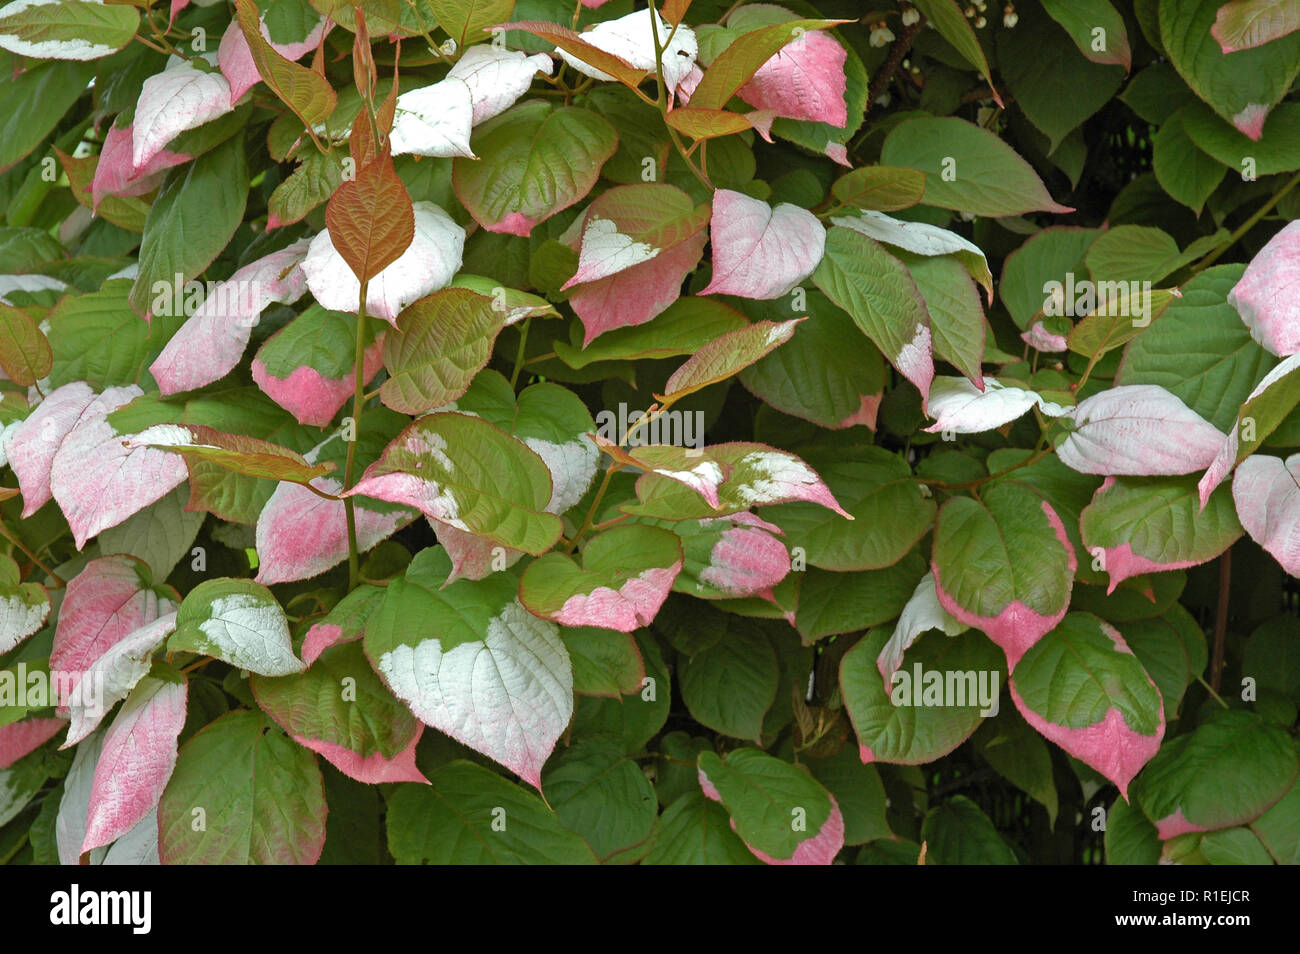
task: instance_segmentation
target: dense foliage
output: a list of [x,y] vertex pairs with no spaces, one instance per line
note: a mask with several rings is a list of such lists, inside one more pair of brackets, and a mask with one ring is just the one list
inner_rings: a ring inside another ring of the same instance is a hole
[[1290,863],[1300,858],[1300,628],[1293,581],[1300,563],[1300,0],[903,0],[663,1],[658,11],[624,0],[17,0],[0,7],[0,42],[11,66],[0,85],[0,536],[0,859],[41,863],[435,862],[668,863]]

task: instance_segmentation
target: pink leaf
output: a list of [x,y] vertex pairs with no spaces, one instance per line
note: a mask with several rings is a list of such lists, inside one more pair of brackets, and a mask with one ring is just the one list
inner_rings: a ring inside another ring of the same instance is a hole
[[123,128],[110,127],[104,140],[91,184],[92,204],[95,209],[106,195],[137,196],[146,194],[160,185],[162,171],[190,160],[190,156],[171,152],[165,148],[157,150],[144,167],[137,171],[133,161],[133,123]]
[[67,726],[67,722],[58,718],[33,718],[0,727],[0,770],[7,769],[17,761],[38,748]]
[[[1028,706],[1018,692],[1013,673],[1009,680],[1009,687],[1014,704],[1030,725],[1042,735],[1116,784],[1126,801],[1128,785],[1141,769],[1158,752],[1166,727],[1163,706],[1159,706],[1159,723],[1154,735],[1144,735],[1130,728],[1123,713],[1116,707],[1108,708],[1102,721],[1080,728],[1073,728],[1048,721]],[[1118,631],[1108,624],[1102,623],[1102,630],[1112,641],[1120,653],[1133,654]]]
[[51,499],[50,474],[54,459],[61,444],[77,424],[95,399],[94,391],[85,382],[74,382],[62,386],[51,392],[23,422],[5,438],[5,454],[18,479],[24,502],[22,517],[29,517]]
[[565,626],[593,626],[629,633],[650,623],[657,614],[683,565],[680,560],[670,567],[653,567],[624,582],[616,589],[600,586],[587,593],[576,593],[568,598],[558,612],[548,617]]
[[339,744],[294,734],[293,739],[306,748],[319,754],[346,775],[362,783],[375,784],[394,782],[404,782],[429,783],[416,765],[416,748],[423,733],[424,725],[417,722],[415,732],[409,744],[392,758],[388,759],[379,751],[365,757]]
[[[844,844],[845,827],[842,813],[834,796],[827,792],[831,807],[830,814],[816,834],[799,843],[791,857],[787,859],[776,859],[746,843],[746,847],[767,865],[831,865]],[[702,769],[697,769],[698,781],[705,796],[715,802],[722,803],[721,795]],[[736,832],[736,824],[733,817],[731,823],[732,830]]]
[[1250,537],[1273,556],[1288,574],[1300,578],[1300,455],[1293,455],[1284,460],[1270,456],[1256,455],[1248,458],[1239,465],[1233,480],[1232,492],[1240,522]]
[[1084,400],[1065,416],[1073,418],[1076,428],[1056,451],[1060,460],[1076,471],[1093,474],[1147,476],[1187,474],[1207,467],[1213,462],[1225,439],[1225,435],[1182,402],[1176,395],[1156,385],[1123,385],[1103,391]]
[[779,528],[748,512],[742,512],[723,518],[699,520],[701,527],[732,524],[730,528],[724,530],[710,552],[709,564],[698,573],[699,581],[736,598],[758,595],[780,583],[790,572],[790,555],[784,544],[772,534],[783,535]]
[[141,173],[165,145],[182,132],[195,128],[231,111],[231,88],[225,77],[219,72],[203,72],[186,61],[182,61],[144,80],[134,116],[132,166],[136,174]]
[[364,635],[359,632],[350,639],[345,639],[343,628],[337,624],[321,622],[312,625],[304,637],[301,649],[301,656],[305,664],[309,667],[327,648],[346,642],[354,641]]
[[238,364],[262,310],[273,302],[290,304],[298,300],[306,290],[306,277],[302,264],[310,243],[308,239],[302,239],[285,248],[262,257],[238,270],[208,296],[167,344],[149,368],[164,396],[195,389],[224,377]]
[[[252,377],[259,387],[279,405],[290,412],[302,424],[324,427],[330,423],[343,404],[354,395],[356,374],[351,370],[342,378],[326,378],[310,365],[303,365],[294,369],[287,378],[273,377],[258,356],[252,363]],[[383,337],[381,334],[363,353],[363,384],[368,384],[383,365],[382,350]]]
[[569,302],[585,328],[584,347],[601,334],[612,329],[643,324],[657,316],[678,299],[683,279],[698,263],[706,241],[706,233],[702,230],[690,238],[651,260],[581,287],[571,295]]
[[246,37],[237,19],[232,21],[223,35],[218,50],[218,64],[230,87],[230,99],[232,104],[236,102],[251,88],[261,80]]
[[[426,518],[436,534],[438,542],[446,549],[452,563],[452,569],[447,578],[448,584],[458,579],[481,580],[500,568],[509,569],[524,555],[522,551],[501,547],[491,541],[432,518]],[[493,565],[497,550],[503,551],[499,566]]]
[[[259,516],[256,528],[256,544],[259,560],[258,582],[269,584],[307,579],[322,573],[346,559],[349,554],[344,501],[324,499],[299,484],[280,483]],[[418,514],[407,510],[385,507],[386,513],[371,509],[363,504],[356,508],[356,528],[359,550],[367,551],[413,520]],[[312,485],[328,493],[337,494],[343,489],[340,481],[327,477],[313,479]]]
[[142,574],[145,566],[134,558],[124,555],[112,555],[91,560],[80,573],[69,581],[60,611],[50,656],[51,671],[81,674],[114,646],[138,630],[174,609],[172,601],[159,595],[154,588],[146,586]]
[[792,119],[826,123],[843,128],[847,121],[845,65],[848,53],[833,37],[821,31],[808,31],[768,59],[738,92],[739,98],[758,109],[774,111],[775,115]]
[[115,526],[162,497],[186,480],[188,473],[184,459],[177,455],[147,447],[127,448],[124,444],[125,435],[117,432],[107,419],[108,414],[142,395],[139,387],[109,388],[89,405],[76,426],[62,443],[53,461],[50,479],[51,490],[70,526],[78,549],[102,530]]
[[185,723],[187,683],[150,678],[141,682],[124,705],[105,735],[100,757],[95,767],[85,834],[81,849],[83,853],[111,842],[132,829],[154,809],[171,775],[177,761],[177,739]]
[[1228,300],[1238,311],[1254,339],[1269,352],[1284,357],[1300,352],[1300,220],[1291,222],[1276,234],[1253,258],[1242,277],[1228,295]]
[[114,644],[86,668],[69,699],[68,707],[71,719],[68,736],[61,749],[75,745],[96,729],[109,709],[127,696],[149,672],[154,654],[176,628],[177,612],[173,610],[144,625]]
[[780,298],[812,273],[820,261],[825,249],[826,231],[812,212],[784,202],[774,208],[762,201],[731,190],[719,189],[714,194],[711,227],[713,258],[712,281],[699,294],[725,294],[754,299]]
[[[466,232],[440,207],[428,201],[414,202],[415,236],[407,250],[368,283],[367,314],[387,320],[396,327],[397,316],[407,305],[449,284],[461,265]],[[328,309],[356,314],[359,306],[360,284],[356,276],[335,249],[327,229],[313,238],[302,266],[310,290],[320,304]]]

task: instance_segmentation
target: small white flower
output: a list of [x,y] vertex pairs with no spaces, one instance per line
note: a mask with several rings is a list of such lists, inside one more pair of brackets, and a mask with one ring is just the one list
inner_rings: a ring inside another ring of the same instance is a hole
[[975,29],[983,29],[987,24],[987,18],[981,15],[975,19],[974,24]]
[[915,7],[909,6],[903,9],[901,15],[901,21],[904,26],[911,26],[917,23],[920,19],[920,13]]
[[869,37],[869,44],[873,47],[884,47],[895,40],[895,35],[886,24],[881,23],[876,25],[872,30]]
[[891,99],[889,92],[885,91],[873,102],[877,105],[883,108],[889,106]]
[[1018,15],[1015,10],[1014,5],[1009,3],[1004,9],[1003,23],[1006,28],[1014,28],[1018,22]]

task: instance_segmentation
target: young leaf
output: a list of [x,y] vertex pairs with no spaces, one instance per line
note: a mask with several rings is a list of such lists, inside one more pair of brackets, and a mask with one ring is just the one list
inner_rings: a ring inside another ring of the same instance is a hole
[[351,269],[359,285],[365,285],[396,261],[411,247],[415,234],[415,220],[410,198],[392,163],[391,155],[378,156],[357,170],[356,178],[341,184],[327,204],[326,221],[331,246]]
[[836,180],[832,186],[832,195],[843,205],[861,209],[888,212],[909,208],[920,203],[924,195],[926,179],[924,173],[912,169],[879,165],[872,165],[855,169]]
[[660,400],[677,399],[729,378],[762,358],[790,340],[799,324],[808,319],[800,318],[778,323],[760,321],[717,338],[701,348],[670,376],[664,387],[665,395],[657,396]]
[[323,74],[298,64],[282,55],[262,36],[257,7],[253,0],[236,0],[237,18],[260,76],[276,96],[288,106],[307,128],[313,128],[329,119],[337,104],[337,95]]
[[0,369],[10,380],[19,385],[29,387],[49,375],[53,362],[53,356],[49,341],[29,315],[6,304],[0,303]]
[[1219,7],[1211,32],[1225,54],[1258,47],[1300,29],[1300,6],[1287,0],[1277,4],[1268,0],[1230,0]]
[[268,442],[235,434],[225,434],[208,427],[178,424],[161,424],[146,429],[128,440],[126,445],[131,448],[147,447],[167,450],[191,461],[210,463],[247,476],[304,484],[333,470],[333,465],[313,465],[294,451]]

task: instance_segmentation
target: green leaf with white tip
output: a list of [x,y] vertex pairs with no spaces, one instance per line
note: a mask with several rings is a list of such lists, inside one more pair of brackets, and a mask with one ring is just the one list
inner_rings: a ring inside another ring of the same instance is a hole
[[282,676],[303,671],[307,667],[293,654],[287,617],[269,588],[248,580],[221,578],[203,582],[193,589],[182,602],[177,615],[176,630],[168,640],[168,651],[190,651],[212,656],[239,668],[265,676]]

